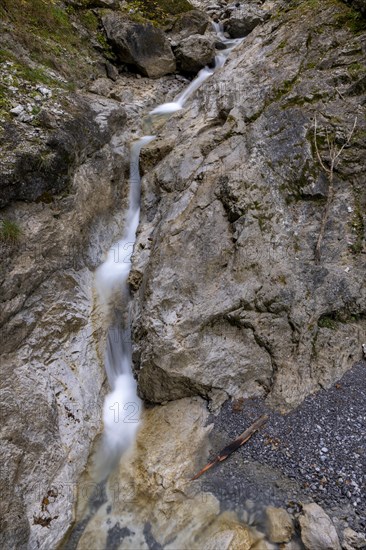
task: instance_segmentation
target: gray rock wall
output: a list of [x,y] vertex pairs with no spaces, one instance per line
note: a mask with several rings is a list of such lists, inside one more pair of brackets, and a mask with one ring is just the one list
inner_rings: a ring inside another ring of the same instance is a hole
[[[150,159],[168,143],[175,147],[145,175],[142,228],[136,252],[134,281],[142,279],[135,297],[135,361],[142,397],[154,403],[196,394],[208,397],[267,395],[272,402],[284,408],[298,404],[308,393],[329,385],[361,357],[361,345],[365,337],[366,290],[365,285],[365,127],[364,88],[365,32],[353,25],[352,12],[341,3],[325,2],[316,8],[305,1],[275,12],[270,20],[249,35],[222,70],[206,82],[186,111],[167,124],[160,141],[152,143],[146,155]],[[334,193],[324,234],[320,263],[316,263],[314,254],[328,195],[329,180],[326,171],[319,165],[314,144],[314,118],[318,119],[317,145],[325,167],[330,160],[326,132],[339,150],[358,119],[350,144],[343,151],[334,174]]]

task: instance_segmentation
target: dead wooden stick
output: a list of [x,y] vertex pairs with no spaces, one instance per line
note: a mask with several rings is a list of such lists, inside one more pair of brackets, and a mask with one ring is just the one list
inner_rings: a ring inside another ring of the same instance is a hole
[[252,436],[268,419],[268,415],[263,415],[258,419],[247,429],[237,438],[231,443],[219,452],[219,453],[213,461],[209,463],[194,476],[191,481],[198,479],[201,475],[211,468],[216,464],[225,460],[236,450],[241,446],[247,442]]

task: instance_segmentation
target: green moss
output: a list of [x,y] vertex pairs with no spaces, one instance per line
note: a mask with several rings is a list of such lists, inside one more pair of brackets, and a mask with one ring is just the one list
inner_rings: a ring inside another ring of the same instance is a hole
[[97,16],[91,11],[90,10],[86,10],[79,13],[79,18],[83,25],[89,30],[94,32],[98,30],[99,26],[99,20]]
[[278,282],[283,285],[287,285],[287,280],[285,275],[282,274],[278,276]]
[[287,44],[287,40],[283,40],[283,42],[282,40],[278,46],[278,49],[283,49],[285,48]]
[[[353,33],[358,33],[366,30],[366,20],[361,13],[351,6],[347,5],[341,0],[289,0],[276,14],[277,19],[288,13],[290,17],[301,15],[309,15],[326,10],[331,10],[328,25],[339,27],[345,27]],[[322,32],[323,29],[315,25],[312,30],[315,32]]]
[[6,219],[0,220],[0,240],[6,243],[14,243],[19,241],[22,234],[22,230],[16,222]]
[[361,13],[355,10],[350,7],[346,7],[346,9],[341,13],[337,13],[335,19],[335,23],[340,27],[346,26],[351,32],[356,33],[363,32],[366,28],[366,20],[362,17]]
[[320,317],[318,321],[318,326],[321,328],[327,328],[333,330],[334,330],[337,328],[337,324],[333,317],[334,316],[329,316],[325,315],[321,317]]
[[358,78],[363,74],[366,72],[366,68],[365,65],[358,62],[356,62],[351,64],[348,68],[349,75],[350,75],[352,79],[354,79]]
[[4,110],[6,112],[11,108],[11,104],[8,98],[8,92],[7,88],[4,84],[0,83],[0,112],[1,114]]

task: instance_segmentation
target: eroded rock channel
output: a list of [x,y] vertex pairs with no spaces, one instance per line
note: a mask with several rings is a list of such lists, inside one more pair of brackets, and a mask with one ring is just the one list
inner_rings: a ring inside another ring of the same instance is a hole
[[[364,548],[365,481],[364,477],[365,383],[362,345],[366,344],[365,223],[365,77],[366,42],[364,1],[350,1],[178,2],[57,1],[12,2],[5,0],[0,8],[1,22],[0,116],[2,125],[0,166],[1,330],[1,490],[1,543],[3,548],[129,549],[146,548],[265,549]],[[95,486],[90,460],[101,439],[103,398],[109,390],[103,363],[108,322],[95,294],[94,274],[109,249],[124,234],[128,204],[130,144],[152,130],[156,138],[141,151],[142,192],[140,220],[129,279],[132,297],[133,372],[145,407],[136,443],[106,484]],[[225,52],[225,43],[212,28],[211,20],[223,26],[225,40],[241,39],[224,64],[199,86],[178,111],[154,120],[148,113],[161,103],[175,104],[203,66],[213,67],[214,57]],[[196,483],[189,478],[265,410],[269,422],[247,445]]]

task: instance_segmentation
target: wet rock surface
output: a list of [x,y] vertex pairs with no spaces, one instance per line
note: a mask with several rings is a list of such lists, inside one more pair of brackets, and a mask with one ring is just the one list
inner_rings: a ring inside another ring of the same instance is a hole
[[[147,410],[143,413],[143,426],[138,436],[136,448],[121,464],[118,472],[109,479],[105,492],[99,492],[94,498],[97,509],[86,515],[88,521],[86,525],[81,518],[75,537],[71,536],[65,546],[65,550],[81,550],[92,547],[108,550],[112,546],[134,549],[139,548],[219,548],[225,550],[250,550],[259,537],[241,522],[234,512],[220,513],[218,500],[210,493],[203,492],[189,480],[193,473],[197,456],[203,456],[207,451],[207,436],[211,427],[205,426],[208,416],[206,404],[201,398],[187,398]],[[80,484],[88,486],[87,475]]]
[[[14,47],[14,54],[1,65],[0,80],[9,85],[9,113],[0,108],[2,149],[0,157],[2,210],[0,214],[1,292],[0,338],[1,344],[0,380],[1,412],[1,546],[5,548],[52,548],[60,542],[72,522],[79,477],[87,462],[91,446],[101,429],[101,409],[106,388],[103,361],[106,321],[94,294],[94,270],[101,262],[104,254],[123,232],[125,207],[127,203],[130,143],[140,131],[141,113],[181,90],[184,84],[171,76],[158,82],[112,71],[113,80],[107,78],[103,55],[90,60],[90,79],[96,79],[84,86],[83,90],[67,91],[63,75],[54,71],[51,78],[43,67],[35,69],[24,49],[18,60],[14,57],[18,50]],[[81,49],[77,72],[83,68],[88,53]],[[8,56],[6,43],[0,55]],[[37,82],[38,78],[47,79],[47,85]],[[10,40],[3,33],[0,40]]]

